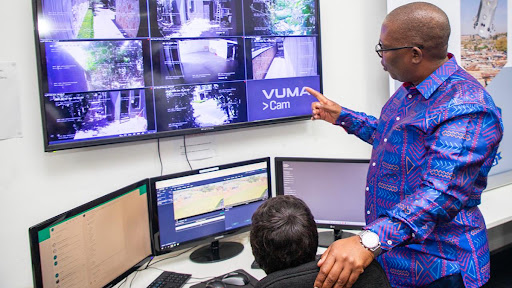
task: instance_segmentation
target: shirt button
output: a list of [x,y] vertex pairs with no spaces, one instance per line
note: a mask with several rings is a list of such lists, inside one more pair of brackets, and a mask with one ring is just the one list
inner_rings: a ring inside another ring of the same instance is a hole
[[412,233],[411,235],[414,239],[415,237],[415,233]]
[[369,187],[366,187],[366,191],[369,191]]
[[407,97],[410,99],[413,97],[410,93]]
[[400,117],[396,117],[396,121],[399,121],[400,119]]
[[387,142],[387,138],[386,139],[385,137],[384,142]]
[[388,240],[387,243],[388,245],[392,245],[392,241],[390,240]]
[[373,161],[372,166],[376,166],[376,163],[374,162]]
[[341,125],[345,125],[345,122],[341,122]]
[[366,212],[369,216],[371,213],[371,211],[369,210]]

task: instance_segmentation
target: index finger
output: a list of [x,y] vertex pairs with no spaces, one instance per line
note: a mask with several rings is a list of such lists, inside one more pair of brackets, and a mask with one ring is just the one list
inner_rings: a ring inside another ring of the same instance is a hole
[[[329,282],[327,278],[329,274],[331,274],[334,265],[334,261],[332,257],[327,257],[326,255],[326,257],[320,268],[320,270],[316,278],[314,283],[314,287],[319,287],[317,288],[324,287],[331,287],[336,283],[331,281],[331,283],[325,283],[326,281]],[[324,286],[327,285],[329,286]]]
[[326,102],[328,100],[324,95],[317,91],[309,87],[305,87],[306,91],[316,98],[316,99],[322,103]]

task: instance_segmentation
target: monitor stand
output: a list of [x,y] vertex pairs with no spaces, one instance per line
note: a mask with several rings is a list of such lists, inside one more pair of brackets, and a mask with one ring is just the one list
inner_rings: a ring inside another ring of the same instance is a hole
[[318,246],[323,247],[328,247],[335,241],[343,238],[347,238],[356,235],[356,234],[338,229],[331,229],[333,230],[319,232],[319,242]]
[[218,240],[210,243],[210,245],[206,245],[194,251],[190,256],[191,261],[198,263],[204,263],[217,262],[229,259],[241,253],[244,248],[243,244],[236,242],[219,242]]

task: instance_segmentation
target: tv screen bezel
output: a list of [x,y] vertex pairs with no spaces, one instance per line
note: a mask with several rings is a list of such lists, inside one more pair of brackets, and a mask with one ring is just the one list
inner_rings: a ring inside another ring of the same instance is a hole
[[[283,170],[283,162],[312,162],[335,163],[365,163],[369,165],[370,159],[359,159],[337,158],[325,158],[303,157],[275,157],[274,161],[276,188],[276,195],[284,195]],[[331,224],[323,223],[317,223],[317,228],[324,228],[338,230],[348,229],[349,230],[359,230],[366,225]],[[363,214],[364,212],[364,206],[363,208]]]
[[267,168],[267,181],[268,185],[267,194],[267,199],[272,198],[271,179],[271,174],[270,157],[266,157],[243,161],[220,165],[198,169],[155,177],[149,179],[150,196],[149,197],[151,202],[150,207],[150,223],[152,239],[153,252],[155,256],[157,256],[193,247],[199,246],[218,240],[250,231],[251,225],[246,225],[227,231],[226,230],[194,239],[185,242],[179,243],[179,246],[163,249],[160,246],[160,233],[158,217],[158,210],[155,183],[159,181],[195,175],[203,174],[203,171],[221,170],[253,164],[266,162]]
[[[97,138],[60,143],[56,143],[50,144],[50,140],[48,134],[48,129],[47,112],[45,108],[45,92],[43,88],[48,86],[48,81],[44,77],[47,73],[43,68],[43,60],[46,64],[46,59],[42,54],[41,45],[44,45],[39,36],[39,25],[38,20],[42,9],[41,4],[43,0],[32,0],[33,22],[37,67],[39,94],[44,150],[46,152],[52,152],[70,149],[91,147],[103,145],[123,143],[148,140],[171,137],[177,137],[189,135],[233,130],[294,122],[310,119],[310,114],[291,116],[261,120],[257,120],[206,127],[179,129],[171,131],[156,131],[153,133],[123,136],[119,135],[114,135],[103,138]],[[311,37],[316,37],[316,43],[317,71],[319,79],[319,91],[323,92],[322,48],[321,41],[320,0],[314,0],[315,6],[316,35]],[[252,37],[296,37],[292,35],[253,35]],[[151,21],[150,16],[151,12],[148,8],[145,15],[144,12],[140,15],[148,18],[148,23]],[[154,86],[148,86],[139,89],[144,90],[148,90]],[[121,38],[119,39],[104,39],[107,40],[122,40],[127,38]],[[177,38],[166,38],[169,39],[179,39],[188,37],[179,37]],[[148,34],[151,27],[146,27]],[[281,78],[283,79],[294,79],[293,78]],[[242,5],[242,10],[246,9]],[[306,37],[309,35],[300,35]]]
[[[62,221],[69,219],[90,209],[114,199],[122,195],[130,192],[142,186],[146,185],[146,189],[148,220],[150,216],[149,181],[148,177],[130,185],[126,186],[108,194],[81,205],[30,227],[28,231],[29,233],[29,240],[33,281],[34,287],[38,288],[43,287],[42,268],[40,254],[38,232]],[[126,277],[152,259],[154,251],[151,239],[149,239],[151,245],[150,254],[148,255],[129,269],[104,286],[105,287],[112,287]],[[150,237],[151,226],[148,225],[150,229],[147,236]]]

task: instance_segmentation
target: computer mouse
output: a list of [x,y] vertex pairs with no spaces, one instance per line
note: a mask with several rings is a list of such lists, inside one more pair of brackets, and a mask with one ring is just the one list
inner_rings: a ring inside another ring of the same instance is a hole
[[206,283],[206,288],[226,288],[226,286],[222,281],[218,280],[213,280]]
[[222,281],[223,283],[238,286],[242,286],[247,285],[250,281],[248,276],[241,272],[231,272],[223,276]]

